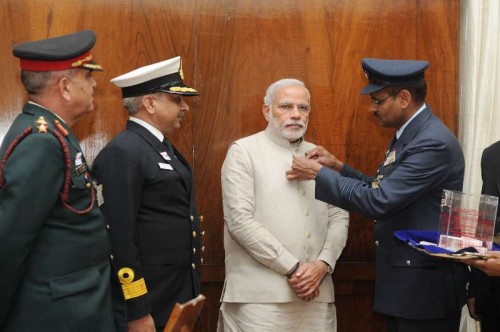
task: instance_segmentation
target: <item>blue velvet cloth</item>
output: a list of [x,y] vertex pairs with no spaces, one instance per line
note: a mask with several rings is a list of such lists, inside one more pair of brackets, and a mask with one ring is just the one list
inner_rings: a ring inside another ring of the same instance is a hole
[[[414,247],[423,249],[432,254],[446,254],[450,253],[473,252],[477,252],[476,248],[470,247],[464,248],[455,252],[441,247],[432,245],[420,244],[421,241],[431,242],[437,244],[439,237],[439,231],[405,230],[394,231],[395,237],[404,242],[408,243]],[[492,249],[494,251],[500,251],[500,246],[494,243]]]

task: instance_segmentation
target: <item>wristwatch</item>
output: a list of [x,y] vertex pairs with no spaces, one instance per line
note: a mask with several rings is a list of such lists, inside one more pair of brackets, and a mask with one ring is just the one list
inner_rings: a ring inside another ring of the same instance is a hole
[[327,262],[323,261],[325,264],[327,269],[327,273],[331,275],[332,275],[334,271],[333,269]]

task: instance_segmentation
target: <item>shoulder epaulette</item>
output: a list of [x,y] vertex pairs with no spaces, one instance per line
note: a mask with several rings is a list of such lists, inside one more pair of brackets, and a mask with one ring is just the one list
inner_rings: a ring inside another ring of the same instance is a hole
[[83,214],[87,213],[93,209],[95,202],[95,194],[94,189],[90,185],[91,203],[85,210],[78,210],[71,206],[68,201],[69,197],[69,190],[71,178],[71,159],[69,149],[65,139],[68,133],[60,123],[58,120],[54,119],[54,128],[52,128],[43,116],[39,116],[34,122],[34,125],[27,128],[17,137],[13,140],[6,150],[5,154],[0,162],[0,188],[5,185],[6,181],[3,175],[3,169],[8,159],[13,152],[15,148],[24,138],[33,133],[52,133],[56,138],[60,144],[64,155],[65,163],[64,185],[59,195],[62,203],[66,208],[78,214]]

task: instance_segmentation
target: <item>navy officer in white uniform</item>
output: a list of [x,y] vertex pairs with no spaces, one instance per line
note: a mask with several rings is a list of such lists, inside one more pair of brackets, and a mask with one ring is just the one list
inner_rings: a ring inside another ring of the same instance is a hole
[[129,331],[162,331],[176,302],[184,303],[200,294],[201,237],[199,216],[196,207],[191,167],[181,154],[166,138],[180,127],[182,120],[189,108],[184,98],[198,95],[196,90],[184,84],[180,56],[146,66],[112,79],[113,83],[122,89],[123,103],[130,117],[125,130],[118,134],[97,156],[93,166],[97,180],[103,185],[104,211],[110,225],[115,262],[127,305]]

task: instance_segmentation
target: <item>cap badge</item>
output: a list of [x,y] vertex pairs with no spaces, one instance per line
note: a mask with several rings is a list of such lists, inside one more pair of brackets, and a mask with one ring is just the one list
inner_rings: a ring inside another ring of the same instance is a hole
[[76,67],[81,67],[82,65],[87,63],[92,60],[92,55],[88,55],[88,56],[82,59],[80,59],[72,63],[71,66],[75,68]]

